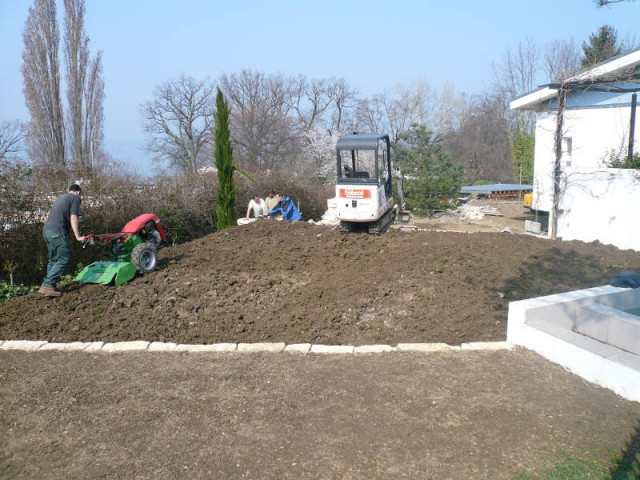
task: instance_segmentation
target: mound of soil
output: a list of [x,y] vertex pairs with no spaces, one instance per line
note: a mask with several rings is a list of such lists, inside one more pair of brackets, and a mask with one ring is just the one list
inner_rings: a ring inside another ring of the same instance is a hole
[[[606,463],[613,458],[638,459],[640,405],[590,383],[524,349],[492,352],[451,351],[428,354],[313,355],[216,353],[108,354],[76,352],[0,350],[0,478],[274,478],[481,478],[510,479],[521,471],[540,472],[564,454]],[[0,339],[40,339],[54,342],[143,340],[194,343],[280,341],[289,343],[368,344],[410,342],[461,342],[505,339],[509,301],[605,284],[621,270],[640,271],[640,254],[597,244],[563,242],[499,232],[507,226],[513,232],[522,231],[523,213],[520,205],[510,205],[513,215],[502,214],[471,221],[449,215],[413,223],[414,231],[392,230],[380,237],[340,233],[334,228],[301,223],[262,221],[226,230],[190,243],[161,249],[158,270],[118,287],[78,283],[62,286],[63,296],[54,300],[33,294],[0,304]]]
[[[63,296],[52,300],[36,293],[0,304],[0,339],[48,340],[52,342],[145,340],[182,343],[255,342],[263,341],[324,344],[395,344],[406,342],[443,342],[454,345],[465,342],[505,340],[508,302],[511,301],[606,284],[621,270],[640,271],[640,253],[598,244],[553,241],[532,236],[493,232],[465,233],[419,229],[410,232],[392,229],[382,236],[340,233],[336,227],[266,220],[228,229],[186,244],[162,248],[157,270],[117,287],[73,282],[61,287]],[[96,259],[103,259],[107,252],[96,250]]]

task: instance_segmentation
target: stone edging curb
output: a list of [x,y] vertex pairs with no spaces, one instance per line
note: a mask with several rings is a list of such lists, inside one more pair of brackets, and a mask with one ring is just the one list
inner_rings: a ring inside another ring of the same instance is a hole
[[193,345],[159,342],[137,341],[130,341],[110,343],[100,342],[83,342],[57,343],[45,341],[10,340],[0,340],[0,350],[47,351],[119,352],[137,352],[142,351],[161,352],[282,352],[304,354],[312,353],[317,354],[352,354],[402,352],[430,352],[447,351],[510,350],[515,346],[508,342],[478,342],[464,343],[458,346],[453,346],[443,343],[407,343],[399,344],[395,347],[387,345],[367,345],[361,346],[339,345],[323,345],[304,343],[299,344],[271,343],[221,343],[205,345]]

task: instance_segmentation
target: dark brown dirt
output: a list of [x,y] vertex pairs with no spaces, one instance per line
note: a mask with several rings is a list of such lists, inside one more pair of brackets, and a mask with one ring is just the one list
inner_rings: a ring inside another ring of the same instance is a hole
[[[0,351],[0,478],[368,478],[511,478],[522,469],[540,471],[562,453],[603,461],[624,453],[637,454],[640,405],[590,384],[527,351],[326,356],[283,354],[109,354]],[[0,339],[39,339],[53,342],[142,340],[196,343],[279,341],[288,343],[345,344],[395,344],[403,342],[443,342],[455,345],[469,341],[505,340],[508,302],[515,300],[605,284],[621,270],[640,271],[640,253],[580,242],[557,242],[520,234],[496,233],[507,224],[515,232],[528,215],[517,206],[497,206],[516,214],[473,222],[450,218],[413,222],[424,231],[405,232],[394,229],[382,236],[344,235],[330,227],[299,223],[264,221],[230,229],[190,243],[161,249],[158,270],[119,287],[72,283],[62,286],[63,297],[51,300],[34,294],[0,305]],[[444,228],[476,233],[429,231]]]
[[557,242],[525,235],[483,232],[475,234],[427,231],[407,232],[392,230],[381,236],[342,234],[335,228],[304,223],[262,221],[220,232],[190,243],[161,249],[158,270],[119,287],[80,283],[63,285],[63,297],[54,300],[34,294],[0,305],[0,339],[29,339],[55,342],[144,340],[201,343],[274,341],[290,343],[343,344],[394,344],[406,342],[443,342],[455,345],[472,341],[505,340],[507,311],[510,301],[605,284],[622,269],[640,271],[640,253],[580,242]]
[[519,470],[541,470],[564,453],[603,462],[632,449],[629,444],[638,440],[639,403],[625,401],[607,390],[596,388],[529,351],[459,352],[424,354],[405,353],[335,356],[284,354],[213,354],[147,353],[109,354],[0,351],[0,478],[57,479],[432,479],[512,479]]

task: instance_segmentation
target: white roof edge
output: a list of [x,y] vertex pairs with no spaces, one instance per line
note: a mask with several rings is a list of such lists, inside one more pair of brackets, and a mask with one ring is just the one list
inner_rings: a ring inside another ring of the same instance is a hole
[[[628,54],[620,56],[614,59],[596,66],[580,73],[566,80],[569,82],[581,81],[603,77],[640,65],[640,48]],[[510,109],[533,109],[539,104],[556,96],[557,94],[557,89],[546,86],[535,91],[518,98],[510,102]]]
[[594,67],[575,76],[568,79],[568,81],[578,81],[596,78],[616,73],[620,71],[640,65],[640,48],[626,55],[624,55]]
[[510,102],[510,110],[519,109],[525,109],[533,105],[538,104],[551,98],[557,96],[557,89],[553,89],[547,86],[528,94],[514,100]]

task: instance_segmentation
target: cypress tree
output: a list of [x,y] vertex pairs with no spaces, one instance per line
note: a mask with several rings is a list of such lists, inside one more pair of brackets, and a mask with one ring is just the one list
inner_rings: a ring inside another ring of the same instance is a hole
[[232,156],[232,148],[230,143],[229,122],[229,107],[220,89],[218,87],[216,101],[216,124],[215,147],[215,161],[218,172],[218,179],[217,202],[216,210],[217,216],[217,227],[219,231],[231,226],[235,225],[234,209],[236,190],[233,177],[235,169]]

